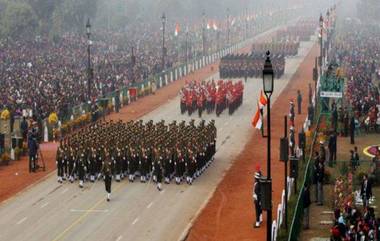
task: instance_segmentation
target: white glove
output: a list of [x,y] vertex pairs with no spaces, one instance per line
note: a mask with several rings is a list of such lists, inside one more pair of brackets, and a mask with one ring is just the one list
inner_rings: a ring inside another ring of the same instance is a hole
[[256,202],[258,198],[256,194],[253,194],[253,197]]

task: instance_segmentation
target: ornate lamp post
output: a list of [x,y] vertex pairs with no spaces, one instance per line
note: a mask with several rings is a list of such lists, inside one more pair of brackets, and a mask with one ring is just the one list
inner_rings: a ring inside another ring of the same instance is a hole
[[322,74],[323,58],[323,17],[321,13],[319,20],[320,26],[320,63],[319,61],[320,69],[320,77]]
[[271,62],[270,57],[270,52],[268,51],[266,52],[267,57],[264,65],[263,74],[263,87],[265,95],[267,99],[267,136],[266,134],[267,140],[267,181],[269,188],[268,192],[268,196],[267,221],[267,241],[271,241],[272,227],[272,193],[271,170],[271,130],[270,103],[270,99],[273,92],[274,84],[274,73]]
[[164,71],[165,67],[165,58],[166,54],[165,41],[165,32],[166,16],[164,12],[161,18],[162,22],[162,71]]
[[229,11],[230,12],[229,8],[227,8],[227,47],[229,47],[230,43],[230,15]]
[[206,54],[206,35],[205,31],[206,25],[206,20],[205,13],[203,10],[202,15],[202,48],[203,56],[207,55]]
[[93,75],[93,69],[91,66],[91,49],[92,41],[90,40],[91,34],[91,28],[90,19],[88,19],[86,26],[86,32],[88,40],[87,48],[88,58],[87,70],[88,78],[88,101],[91,101],[91,87]]

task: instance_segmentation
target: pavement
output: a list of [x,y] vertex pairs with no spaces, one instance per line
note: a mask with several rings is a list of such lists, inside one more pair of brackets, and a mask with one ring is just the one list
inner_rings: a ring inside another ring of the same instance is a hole
[[[163,186],[163,191],[158,192],[153,183],[143,184],[124,181],[119,183],[113,182],[111,201],[106,203],[106,195],[103,182],[99,181],[93,184],[87,182],[83,189],[79,189],[77,183],[72,184],[66,183],[58,185],[55,175],[49,176],[43,181],[16,196],[11,200],[0,205],[0,225],[2,229],[0,240],[39,240],[131,240],[135,241],[144,240],[150,240],[175,241],[184,236],[199,212],[207,203],[218,184],[255,131],[251,126],[251,118],[256,110],[256,104],[262,84],[262,79],[248,79],[245,88],[243,105],[230,117],[225,110],[219,118],[214,114],[204,114],[203,119],[208,120],[215,119],[218,131],[217,152],[213,164],[190,186],[183,184],[178,186],[173,184]],[[179,105],[179,97],[170,95],[165,104],[158,106],[148,114],[142,116],[142,120],[151,120],[158,121],[163,119],[168,121],[198,119],[197,115],[189,116],[180,114]],[[299,56],[286,59],[286,73],[282,78],[276,81],[276,91],[272,97],[274,101],[286,86],[298,67],[312,47],[312,42],[301,43]],[[110,118],[128,119],[128,112]],[[218,75],[214,74],[211,78],[218,79]]]

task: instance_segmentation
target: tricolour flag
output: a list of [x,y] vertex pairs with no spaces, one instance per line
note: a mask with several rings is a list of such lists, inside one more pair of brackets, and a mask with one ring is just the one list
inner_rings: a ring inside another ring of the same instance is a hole
[[174,35],[177,36],[178,36],[180,29],[179,25],[180,24],[176,23]]
[[259,103],[260,109],[263,109],[267,104],[267,100],[263,93],[263,92],[261,89]]
[[213,28],[215,31],[218,30],[218,27],[215,20],[213,23]]
[[259,104],[257,104],[257,110],[255,114],[252,119],[252,125],[254,128],[261,129],[262,127],[262,116],[259,106]]

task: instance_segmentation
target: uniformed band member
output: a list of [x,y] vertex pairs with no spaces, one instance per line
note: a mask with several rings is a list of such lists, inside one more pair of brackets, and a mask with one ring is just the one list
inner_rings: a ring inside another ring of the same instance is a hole
[[144,123],[140,120],[126,122],[103,121],[99,120],[60,141],[56,159],[57,167],[58,182],[63,182],[67,177],[70,182],[79,181],[79,187],[83,187],[86,181],[93,182],[100,177],[104,177],[109,200],[110,190],[110,181],[113,177],[116,181],[120,181],[127,177],[131,183],[139,176],[141,182],[146,182],[152,177],[158,189],[162,190],[162,181],[168,184],[174,179],[177,185],[186,180],[189,185],[209,166],[215,153],[216,134],[215,121],[206,124],[203,119],[197,126],[193,119],[188,125],[183,121],[179,123],[175,121],[167,125],[163,120],[155,124],[151,121]]
[[219,80],[218,83],[212,80],[207,82],[205,81],[199,82],[193,81],[185,84],[185,85],[180,91],[180,106],[181,114],[183,114],[187,111],[189,115],[198,110],[198,115],[201,119],[203,111],[205,111],[209,114],[215,110],[218,117],[223,111],[223,110],[228,108],[229,112],[229,116],[233,114],[243,102],[244,85],[241,80],[236,82]]

